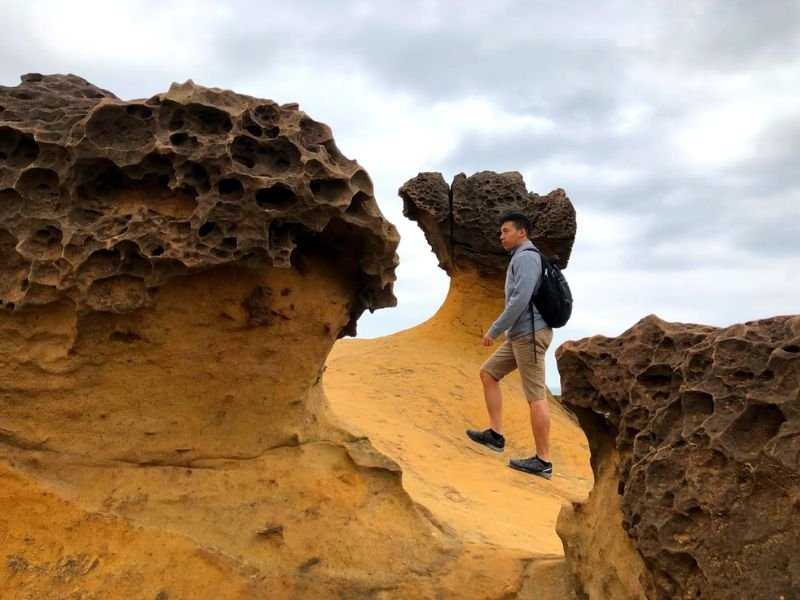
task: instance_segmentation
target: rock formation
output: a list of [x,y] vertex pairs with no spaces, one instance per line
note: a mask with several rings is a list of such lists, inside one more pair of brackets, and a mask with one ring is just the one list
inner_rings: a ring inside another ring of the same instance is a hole
[[241,598],[330,597],[435,597],[447,586],[470,585],[460,545],[416,507],[402,488],[398,465],[374,450],[367,439],[349,433],[331,413],[319,377],[335,339],[352,331],[361,311],[391,305],[398,235],[377,209],[368,173],[339,152],[329,130],[296,107],[186,83],[149,99],[125,102],[75,76],[26,75],[20,86],[0,89],[0,461],[0,597]]
[[668,323],[650,315],[615,339],[598,336],[562,345],[557,354],[562,381],[562,401],[575,412],[590,442],[596,485],[588,501],[565,511],[558,521],[569,562],[583,594],[592,598],[627,597],[654,598],[792,598],[800,587],[800,394],[800,316],[778,317],[722,328]]
[[3,256],[0,302],[8,310],[69,300],[78,310],[123,313],[151,304],[156,290],[173,277],[231,265],[286,268],[308,253],[323,253],[347,267],[359,288],[346,331],[351,332],[362,310],[395,305],[392,289],[398,236],[393,226],[382,218],[374,200],[371,179],[359,165],[340,154],[328,127],[311,119],[294,104],[283,105],[225,91],[196,86],[190,81],[144,101],[121,102],[112,94],[74,76],[44,76],[30,74],[16,88],[0,88],[0,242]]
[[500,455],[477,447],[464,436],[466,427],[485,426],[487,418],[478,375],[479,366],[494,348],[484,348],[481,335],[503,309],[503,276],[508,260],[499,245],[499,215],[509,210],[521,210],[537,220],[534,235],[539,246],[559,253],[565,263],[575,235],[575,213],[565,194],[559,190],[543,197],[527,193],[521,175],[483,172],[471,177],[456,175],[452,197],[440,174],[423,173],[400,188],[407,215],[417,221],[451,280],[448,296],[434,317],[413,328],[378,339],[339,340],[329,358],[323,381],[334,411],[350,424],[362,430],[380,451],[402,466],[404,486],[437,524],[465,544],[467,554],[480,563],[482,576],[448,590],[446,597],[529,598],[563,600],[575,597],[564,565],[563,548],[554,528],[563,503],[584,498],[593,484],[586,439],[573,419],[551,396],[553,449],[556,473],[550,482],[507,468],[507,459],[532,454],[533,443],[528,411],[517,373],[503,380],[506,452]]
[[440,173],[421,173],[404,184],[398,191],[404,202],[404,214],[419,224],[444,270],[451,275],[460,268],[477,270],[485,276],[504,272],[509,259],[498,242],[499,218],[510,212],[525,212],[533,223],[532,240],[545,255],[559,255],[559,266],[565,269],[569,260],[576,233],[576,218],[573,206],[562,189],[554,190],[544,197],[527,191],[521,174],[513,172],[499,174],[489,171],[477,173],[469,177],[463,174],[456,175],[450,188]]

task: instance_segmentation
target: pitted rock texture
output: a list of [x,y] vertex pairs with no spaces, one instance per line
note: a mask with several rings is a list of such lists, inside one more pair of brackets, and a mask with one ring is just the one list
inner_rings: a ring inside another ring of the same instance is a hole
[[516,172],[498,173],[483,171],[468,177],[462,173],[455,176],[452,185],[448,186],[441,174],[434,172],[421,173],[404,184],[398,191],[404,202],[404,214],[419,224],[439,261],[439,265],[450,275],[460,268],[473,268],[484,274],[494,275],[505,271],[509,259],[498,242],[499,220],[505,213],[522,212],[533,221],[532,241],[546,256],[558,255],[560,267],[567,268],[577,229],[575,210],[563,189],[557,189],[544,196],[527,191],[522,175]]
[[127,312],[149,304],[156,289],[175,275],[194,273],[226,264],[287,267],[301,262],[303,253],[322,253],[339,261],[343,273],[354,281],[358,291],[345,332],[351,333],[362,310],[395,305],[392,288],[399,235],[378,210],[369,174],[339,151],[327,126],[311,119],[294,104],[278,104],[224,90],[201,87],[189,81],[146,100],[124,101],[76,76],[28,74],[17,87],[0,87],[0,302],[8,311],[69,298],[83,311]]
[[791,598],[800,588],[800,412],[800,316],[777,317],[724,328],[668,323],[650,315],[617,338],[595,337],[563,344],[556,353],[562,380],[562,401],[576,413],[589,439],[594,466],[609,459],[605,454],[618,453],[617,473],[623,526],[649,569],[657,598]]

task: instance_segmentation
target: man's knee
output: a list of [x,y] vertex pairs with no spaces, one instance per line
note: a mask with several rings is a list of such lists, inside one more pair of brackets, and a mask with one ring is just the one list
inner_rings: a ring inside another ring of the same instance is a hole
[[482,382],[488,384],[495,383],[498,381],[494,376],[487,372],[488,371],[481,370],[480,373],[480,378]]

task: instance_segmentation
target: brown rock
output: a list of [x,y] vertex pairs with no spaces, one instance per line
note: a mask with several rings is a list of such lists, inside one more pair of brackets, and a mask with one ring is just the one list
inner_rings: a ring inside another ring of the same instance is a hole
[[[618,501],[574,506],[575,513],[595,512],[583,522],[615,522],[619,539],[627,538],[629,563],[639,582],[624,582],[613,576],[620,552],[588,553],[587,530],[574,526],[574,515],[562,515],[559,527],[574,572],[589,597],[605,597],[600,590],[626,590],[628,596],[668,598],[790,598],[800,587],[800,511],[800,316],[777,317],[724,328],[668,323],[650,315],[617,338],[594,337],[562,345],[556,353],[562,378],[562,401],[577,414],[590,442],[597,489],[617,484]],[[601,586],[600,572],[617,587]]]
[[499,218],[510,212],[521,212],[528,215],[533,223],[532,239],[539,249],[548,256],[556,254],[560,257],[559,265],[566,269],[576,234],[576,213],[564,190],[557,189],[544,196],[527,192],[521,173],[513,172],[499,174],[486,171],[467,177],[463,174],[456,175],[450,188],[440,173],[422,173],[406,182],[398,191],[404,202],[404,214],[419,224],[438,259],[440,267],[451,275],[458,269],[469,268],[493,275],[505,271],[508,259],[498,242]]
[[129,312],[151,303],[156,290],[172,277],[227,265],[288,267],[308,254],[324,254],[347,265],[343,272],[358,287],[345,333],[353,333],[358,316],[367,308],[371,310],[396,304],[392,291],[398,234],[377,209],[370,177],[356,162],[341,155],[327,126],[311,119],[294,105],[283,105],[223,90],[205,88],[188,81],[150,99],[125,102],[75,76],[29,74],[16,88],[0,87],[0,304],[10,310],[68,299],[81,311]]

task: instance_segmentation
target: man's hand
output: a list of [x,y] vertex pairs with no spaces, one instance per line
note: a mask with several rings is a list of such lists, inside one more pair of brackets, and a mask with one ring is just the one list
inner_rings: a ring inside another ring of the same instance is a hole
[[487,333],[486,335],[485,333],[483,340],[484,346],[492,346],[495,340]]

